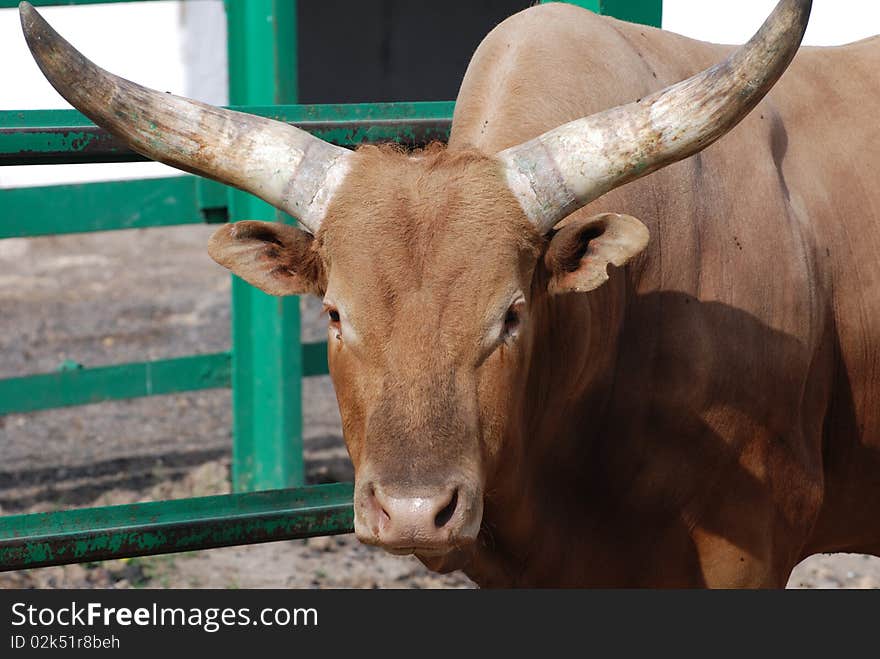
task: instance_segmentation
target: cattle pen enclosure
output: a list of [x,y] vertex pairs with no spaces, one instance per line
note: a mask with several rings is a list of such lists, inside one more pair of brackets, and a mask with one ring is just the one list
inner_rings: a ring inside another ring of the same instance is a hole
[[[352,484],[343,482],[306,486],[306,467],[303,450],[303,378],[327,375],[326,343],[300,339],[300,307],[297,298],[274,299],[232,278],[232,342],[229,350],[93,367],[64,359],[55,372],[17,374],[0,381],[0,429],[5,416],[111,401],[217,389],[230,389],[233,413],[231,477],[233,493],[191,498],[163,498],[155,501],[0,516],[0,571],[349,533],[352,529]],[[226,0],[231,108],[292,123],[329,142],[346,147],[392,141],[411,148],[448,138],[454,106],[452,102],[416,102],[298,105],[296,82],[296,0]],[[6,211],[0,227],[0,240],[182,225],[217,224],[243,219],[284,219],[273,208],[244,193],[201,178],[183,175],[156,179],[2,190]],[[122,162],[145,160],[74,110],[0,111],[0,165]],[[576,3],[601,13],[659,26],[662,0],[583,0]],[[36,6],[92,4],[86,0],[49,0]],[[17,1],[0,0],[0,8],[16,7]]]

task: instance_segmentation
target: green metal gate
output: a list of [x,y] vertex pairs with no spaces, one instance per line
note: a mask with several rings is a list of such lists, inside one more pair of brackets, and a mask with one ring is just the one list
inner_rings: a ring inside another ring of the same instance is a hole
[[[301,378],[326,374],[326,343],[300,343],[299,298],[273,298],[232,277],[232,344],[231,351],[95,368],[68,365],[55,373],[37,374],[0,380],[0,415],[129,398],[231,386],[233,397],[233,494],[216,496],[0,517],[0,571],[350,532],[352,528],[351,483],[303,487]],[[293,123],[327,141],[350,148],[365,143],[395,141],[411,146],[448,138],[453,102],[322,105],[296,105],[296,0],[225,0],[228,30],[230,94],[232,108]],[[238,218],[295,221],[252,196],[193,175],[155,179],[0,190],[5,215],[0,222],[0,238],[234,221]],[[40,110],[32,111],[0,111],[0,165],[117,162],[145,160],[74,110]],[[663,0],[583,0],[575,3],[597,12],[659,26]],[[35,6],[93,4],[96,0],[32,0]],[[17,7],[16,0],[0,0],[0,8]]]

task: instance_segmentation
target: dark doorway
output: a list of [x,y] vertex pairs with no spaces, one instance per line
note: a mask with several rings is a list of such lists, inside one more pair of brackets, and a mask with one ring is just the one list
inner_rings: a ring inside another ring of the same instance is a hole
[[340,103],[397,101],[451,100],[456,97],[461,80],[471,56],[483,37],[505,18],[535,3],[521,0],[473,0],[457,2],[434,0],[301,0],[297,3],[299,46],[299,103]]

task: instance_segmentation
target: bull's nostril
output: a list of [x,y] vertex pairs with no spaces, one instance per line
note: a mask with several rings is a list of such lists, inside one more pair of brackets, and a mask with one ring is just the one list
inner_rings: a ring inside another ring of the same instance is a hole
[[448,504],[441,510],[437,514],[434,519],[435,527],[439,529],[446,525],[452,517],[456,508],[458,500],[458,489],[456,488]]
[[368,488],[367,493],[369,503],[368,505],[372,508],[375,521],[381,524],[386,524],[391,520],[391,516],[387,510],[382,500],[378,494],[373,484],[370,484]]

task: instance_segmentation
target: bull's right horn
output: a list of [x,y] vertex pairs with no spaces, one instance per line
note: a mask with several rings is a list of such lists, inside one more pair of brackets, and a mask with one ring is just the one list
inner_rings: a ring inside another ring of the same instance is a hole
[[783,73],[798,49],[809,19],[812,0],[781,0],[755,36],[721,63],[677,84],[635,102],[617,107],[562,125],[531,140],[500,152],[497,157],[504,163],[508,183],[529,218],[543,234],[565,216],[611,190],[700,151],[728,132],[753,109]]
[[352,153],[346,149],[327,143],[291,125],[249,114],[232,111],[149,89],[111,74],[92,63],[60,36],[27,1],[19,5],[22,26],[30,50],[47,79],[64,98],[96,123],[120,138],[136,152],[176,168],[205,176],[247,191],[296,217],[313,233],[317,231],[332,197],[348,170]]

